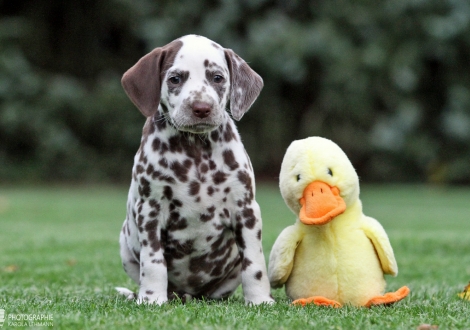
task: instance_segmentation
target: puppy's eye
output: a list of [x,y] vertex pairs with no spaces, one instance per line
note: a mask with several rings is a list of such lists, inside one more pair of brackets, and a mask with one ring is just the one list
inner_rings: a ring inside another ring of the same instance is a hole
[[328,167],[328,172],[327,173],[331,176],[333,176],[333,173],[331,169],[329,168]]
[[213,80],[214,83],[222,83],[224,81],[224,77],[220,75],[214,75]]
[[169,78],[170,83],[174,84],[176,85],[181,83],[181,77],[177,76],[173,76]]
[[296,176],[297,182],[299,182],[301,178],[300,174],[299,174]]

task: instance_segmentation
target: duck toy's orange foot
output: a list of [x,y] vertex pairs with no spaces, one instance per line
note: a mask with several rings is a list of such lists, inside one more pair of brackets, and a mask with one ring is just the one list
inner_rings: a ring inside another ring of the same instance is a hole
[[382,296],[373,297],[373,298],[368,301],[365,305],[365,307],[369,307],[377,305],[389,305],[397,302],[403,299],[409,294],[410,290],[407,286],[404,286],[394,292],[391,292],[387,293]]
[[[364,306],[370,308],[371,306],[382,305],[390,305],[399,301],[403,299],[408,295],[410,291],[407,286],[403,286],[403,287],[394,292],[390,292],[383,295],[374,297],[367,302]],[[313,297],[297,299],[292,302],[293,305],[299,305],[304,306],[308,304],[314,304],[320,306],[324,306],[328,307],[339,308],[343,306],[338,302],[321,296],[313,296]]]
[[319,306],[323,306],[337,308],[341,307],[341,305],[339,302],[320,296],[312,296],[314,297],[305,298],[301,298],[293,301],[292,304],[295,305],[299,305],[304,306],[308,304],[314,304]]

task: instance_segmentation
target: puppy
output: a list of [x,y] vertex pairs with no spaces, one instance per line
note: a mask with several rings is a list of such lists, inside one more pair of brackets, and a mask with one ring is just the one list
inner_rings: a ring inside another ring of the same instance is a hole
[[[255,199],[255,181],[252,167],[233,120],[240,120],[258,96],[263,86],[263,80],[235,53],[202,36],[189,35],[149,52],[123,75],[122,84],[126,93],[139,110],[147,117],[140,146],[135,158],[127,205],[127,216],[120,235],[120,252],[124,270],[140,286],[136,301],[160,304],[176,297],[184,298],[197,297],[219,299],[229,297],[241,282],[246,304],[273,303],[261,242],[262,221],[259,207]],[[127,289],[117,288],[119,292],[131,298],[135,295]],[[225,110],[230,101],[230,111]]]

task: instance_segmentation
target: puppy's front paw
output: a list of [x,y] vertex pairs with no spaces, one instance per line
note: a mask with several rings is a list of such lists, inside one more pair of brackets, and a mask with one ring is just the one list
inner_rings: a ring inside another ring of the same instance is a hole
[[139,292],[139,294],[137,300],[137,304],[154,304],[161,305],[166,302],[168,301],[167,295],[158,295],[149,290],[148,290],[144,292]]
[[275,301],[271,295],[270,295],[266,297],[265,296],[261,296],[255,297],[245,298],[245,301],[246,305],[254,305],[267,304],[271,305],[275,303]]

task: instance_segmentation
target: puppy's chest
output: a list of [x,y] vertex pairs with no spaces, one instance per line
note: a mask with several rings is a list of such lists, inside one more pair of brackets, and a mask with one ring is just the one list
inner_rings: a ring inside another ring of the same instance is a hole
[[191,141],[178,136],[163,137],[156,134],[150,136],[137,155],[134,176],[138,189],[138,195],[146,198],[155,200],[159,207],[159,215],[162,227],[172,231],[187,229],[211,231],[216,230],[221,230],[221,226],[229,226],[237,206],[248,197],[253,195],[251,183],[252,178],[248,159],[242,146],[235,143],[226,143],[222,145],[209,141],[195,139]]

